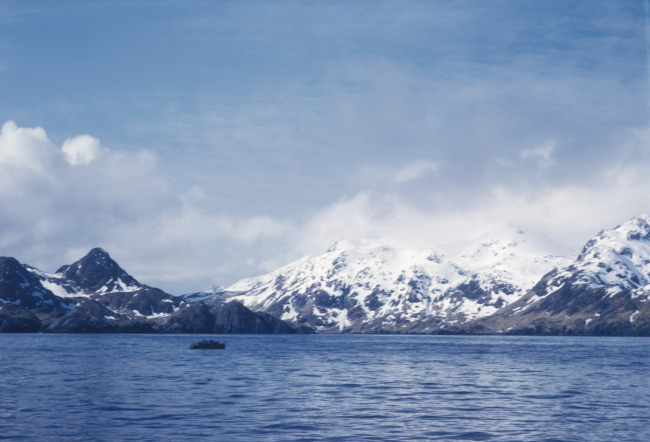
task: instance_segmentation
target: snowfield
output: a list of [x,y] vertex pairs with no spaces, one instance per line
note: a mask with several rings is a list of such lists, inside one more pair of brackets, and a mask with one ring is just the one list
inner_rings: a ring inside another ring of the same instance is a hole
[[324,254],[313,258],[307,257],[266,275],[240,281],[226,289],[230,299],[236,299],[251,309],[279,313],[282,319],[298,323],[305,320],[319,330],[346,330],[359,323],[373,323],[397,327],[434,317],[449,324],[462,323],[493,314],[499,309],[517,300],[546,273],[556,267],[569,263],[573,259],[564,257],[568,251],[543,235],[512,228],[506,231],[492,232],[473,241],[450,244],[436,250],[404,244],[386,243],[379,241],[339,241]]

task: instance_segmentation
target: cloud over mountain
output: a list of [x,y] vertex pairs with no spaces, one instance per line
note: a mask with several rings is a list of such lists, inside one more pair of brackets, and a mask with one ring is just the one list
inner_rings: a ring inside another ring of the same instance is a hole
[[307,255],[317,256],[339,239],[382,238],[428,247],[452,240],[474,238],[496,226],[512,223],[544,232],[559,241],[577,248],[603,226],[649,211],[650,169],[646,12],[641,1],[545,2],[365,2],[343,3],[195,2],[180,9],[171,4],[61,1],[49,8],[32,8],[20,1],[5,4],[0,15],[0,97],[0,200],[1,252],[43,268],[71,259],[98,245],[109,249],[142,280],[174,293],[191,292],[211,284],[228,285],[239,279],[267,272]]
[[[97,139],[87,135],[66,139],[61,149],[57,148],[42,128],[20,128],[10,120],[3,125],[0,135],[0,205],[4,206],[0,218],[3,228],[0,246],[7,255],[15,254],[46,268],[58,259],[68,259],[93,244],[101,244],[113,247],[147,279],[172,281],[196,278],[212,272],[222,263],[213,259],[215,247],[221,242],[249,245],[264,237],[274,237],[286,231],[288,223],[263,216],[244,218],[233,217],[201,207],[201,191],[196,187],[186,192],[175,190],[158,165],[159,157],[151,151],[128,152],[102,149]],[[161,264],[164,270],[156,270]]]

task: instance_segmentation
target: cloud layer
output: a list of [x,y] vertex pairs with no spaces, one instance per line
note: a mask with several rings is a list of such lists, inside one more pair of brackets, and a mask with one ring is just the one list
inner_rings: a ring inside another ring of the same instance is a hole
[[21,260],[49,271],[57,270],[51,267],[73,262],[95,246],[104,247],[145,282],[170,286],[179,281],[200,284],[256,268],[256,253],[244,254],[237,248],[250,249],[262,239],[278,237],[289,229],[289,223],[261,216],[242,219],[212,212],[201,205],[205,194],[196,186],[184,192],[173,189],[159,167],[157,155],[150,151],[128,152],[110,151],[101,148],[99,140],[87,135],[67,139],[60,150],[50,140],[43,128],[19,128],[12,120],[3,125],[0,135],[0,223],[2,230],[0,245],[4,255],[17,257]]
[[78,2],[62,0],[54,7],[34,8],[15,1],[2,6],[0,34],[0,123],[5,121],[0,138],[0,252],[48,270],[79,258],[91,247],[102,246],[141,281],[177,293],[267,272],[303,255],[321,253],[338,239],[372,237],[429,245],[474,237],[503,223],[535,228],[577,249],[594,233],[650,209],[648,199],[650,163],[646,11],[640,1],[546,2],[409,1],[405,2],[194,2],[181,9],[170,3]]
[[[42,128],[20,128],[10,120],[4,124],[0,133],[0,220],[2,231],[0,246],[5,254],[50,271],[56,270],[51,266],[73,262],[95,246],[102,246],[145,283],[161,286],[173,292],[196,290],[210,283],[230,284],[238,278],[272,270],[303,255],[321,253],[339,239],[375,238],[434,246],[451,241],[473,238],[491,229],[512,223],[546,232],[556,239],[576,248],[602,228],[607,228],[650,209],[650,162],[625,160],[592,171],[594,176],[589,181],[546,185],[531,191],[530,187],[512,188],[494,182],[476,196],[457,186],[444,186],[436,175],[445,168],[437,164],[418,160],[389,172],[383,170],[384,183],[315,210],[302,218],[264,216],[236,217],[225,213],[210,205],[208,195],[196,185],[186,190],[174,188],[160,165],[158,156],[150,151],[126,152],[103,149],[97,139],[85,134],[66,140],[61,149],[55,146]],[[646,150],[650,130],[632,131],[622,150],[631,153]],[[552,145],[548,144],[531,153],[521,152],[521,162],[541,156],[540,170],[552,167]]]

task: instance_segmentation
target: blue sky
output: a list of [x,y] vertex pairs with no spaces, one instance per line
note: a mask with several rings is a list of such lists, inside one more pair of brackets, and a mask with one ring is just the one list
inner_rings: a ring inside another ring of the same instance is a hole
[[475,237],[494,227],[509,223],[540,231],[576,249],[598,231],[650,210],[649,99],[647,4],[643,1],[545,1],[275,2],[269,1],[91,2],[67,1],[0,1],[0,192],[0,252],[48,271],[77,259],[92,247],[102,246],[138,279],[176,294],[267,272],[304,255],[321,253],[338,239],[371,237],[431,246],[448,241]]

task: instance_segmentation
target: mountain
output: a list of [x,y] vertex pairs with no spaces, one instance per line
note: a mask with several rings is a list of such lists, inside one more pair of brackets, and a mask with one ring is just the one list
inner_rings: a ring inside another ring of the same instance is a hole
[[59,298],[40,284],[39,280],[35,277],[15,259],[10,257],[0,257],[0,332],[29,332],[38,331],[40,324],[39,316],[44,317],[55,317],[64,315],[74,308],[73,304]]
[[521,299],[489,318],[479,321],[472,326],[474,331],[504,332],[515,333],[636,335],[650,335],[650,244],[650,216],[642,215],[611,230],[603,231],[587,242],[579,256],[571,263],[558,267],[547,274]]
[[399,332],[426,333],[491,315],[522,297],[545,273],[569,260],[560,255],[566,251],[542,235],[511,228],[504,232],[492,232],[474,241],[449,245],[439,251],[407,245],[399,245],[367,241],[339,241],[324,254],[311,259],[305,258],[267,275],[241,281],[227,288],[223,299],[236,299],[253,310],[270,313],[292,323],[311,327],[323,332]]
[[197,292],[179,295],[178,297],[183,300],[187,302],[197,302],[206,301],[210,299],[221,295],[225,292],[225,288],[220,286],[212,285],[205,290],[201,292]]
[[74,300],[79,305],[85,303],[84,299],[93,300],[100,303],[109,310],[107,317],[117,315],[124,315],[128,318],[140,320],[150,320],[168,317],[180,308],[181,300],[158,289],[140,283],[120,267],[110,256],[107,252],[100,248],[94,248],[84,257],[70,265],[64,265],[54,274],[47,274],[27,265],[27,270],[40,280],[41,284],[60,297]]
[[214,304],[199,302],[184,305],[179,312],[168,319],[160,329],[164,332],[218,333],[253,333],[278,334],[313,333],[313,330],[306,327],[295,327],[269,314],[260,312],[254,312],[244,306],[240,302],[232,301],[231,302]]
[[15,259],[10,257],[0,257],[0,292],[7,295],[2,297],[2,304],[12,304],[26,308],[35,311],[44,311],[60,310],[64,311],[67,307],[60,298],[56,297],[52,292],[43,287],[33,275]]
[[62,286],[70,294],[85,296],[113,292],[133,292],[145,287],[124,271],[115,261],[110,258],[109,254],[100,248],[94,248],[88,254],[78,261],[70,265],[64,265],[53,275],[54,281],[58,280],[62,282]]
[[178,297],[140,283],[126,272],[102,249],[93,249],[80,260],[49,275],[9,257],[0,257],[0,332],[134,332],[191,333],[309,333],[314,331],[337,333],[467,333],[621,335],[650,335],[650,217],[644,214],[610,230],[603,230],[587,243],[577,257],[565,257],[571,253],[542,235],[513,228],[491,232],[472,241],[450,244],[434,249],[372,241],[340,241],[321,256],[304,258],[271,273],[241,281],[225,289],[218,287]]
[[[49,274],[27,265],[22,265],[13,258],[0,257],[0,332],[84,332],[175,333],[190,332],[213,333],[310,333],[310,329],[289,325],[278,319],[266,314],[253,312],[237,302],[215,304],[208,306],[201,302],[192,304],[158,289],[140,283],[125,271],[103,249],[95,248],[74,264],[62,266],[55,274]],[[205,312],[200,318],[192,314],[196,307]]]

